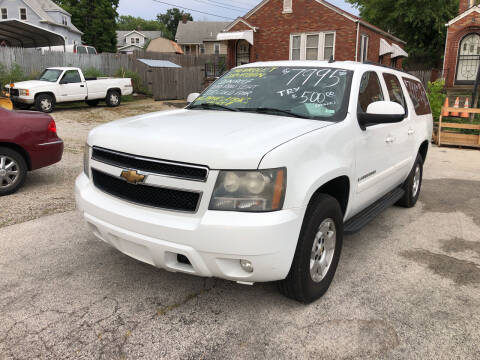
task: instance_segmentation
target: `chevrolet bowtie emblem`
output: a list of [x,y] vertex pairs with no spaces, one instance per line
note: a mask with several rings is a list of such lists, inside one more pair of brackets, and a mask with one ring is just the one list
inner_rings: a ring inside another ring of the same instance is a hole
[[135,170],[124,170],[123,172],[122,170],[121,177],[123,178],[128,182],[132,184],[142,183],[145,179],[145,175],[137,174],[139,173]]

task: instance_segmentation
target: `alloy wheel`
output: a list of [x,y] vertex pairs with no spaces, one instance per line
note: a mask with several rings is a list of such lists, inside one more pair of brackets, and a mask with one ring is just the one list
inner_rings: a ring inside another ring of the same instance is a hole
[[8,156],[4,155],[0,155],[0,188],[5,188],[13,186],[17,182],[19,178],[20,172],[19,164],[15,160]]
[[336,241],[336,227],[333,219],[328,218],[321,223],[315,236],[312,248],[310,260],[310,274],[313,281],[317,283],[322,281],[326,275],[331,265],[335,251]]

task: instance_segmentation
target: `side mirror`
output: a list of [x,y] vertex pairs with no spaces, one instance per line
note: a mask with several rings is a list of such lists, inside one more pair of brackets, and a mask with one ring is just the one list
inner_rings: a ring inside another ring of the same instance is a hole
[[357,115],[360,126],[365,131],[367,127],[376,125],[380,124],[395,123],[402,122],[406,115],[403,106],[395,102],[383,101],[378,101],[370,104],[367,109],[367,113],[359,112]]
[[199,93],[192,93],[188,95],[187,99],[187,103],[189,104],[196,100],[200,95]]

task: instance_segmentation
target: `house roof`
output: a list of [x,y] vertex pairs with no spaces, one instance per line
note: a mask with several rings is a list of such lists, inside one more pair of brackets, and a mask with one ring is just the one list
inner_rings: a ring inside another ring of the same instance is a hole
[[[406,42],[383,30],[365,21],[357,16],[350,13],[326,1],[322,0],[313,0],[320,4],[341,15],[354,22],[358,23],[387,37],[401,43],[406,44]],[[248,18],[260,9],[267,3],[271,0],[263,0],[256,6],[245,15],[245,16],[237,18],[237,19],[230,23],[225,27],[224,31],[229,31],[234,25],[240,21],[242,21],[250,27],[252,28],[254,27],[247,22]]]
[[182,44],[200,44],[206,41],[216,41],[217,34],[223,30],[231,22],[222,22],[200,21],[188,21],[184,23],[180,21],[177,28],[176,39],[177,43]]
[[162,31],[148,31],[126,30],[128,31],[118,30],[120,31],[116,31],[117,39],[117,45],[119,46],[123,46],[125,37],[131,33],[134,32],[138,33],[148,39],[154,39],[160,37],[162,37]]
[[450,26],[458,21],[474,12],[480,13],[480,5],[475,5],[477,6],[474,6],[469,9],[456,17],[450,21],[446,24],[447,27]]
[[79,34],[84,34],[72,24],[68,26],[61,24],[57,23],[47,12],[56,11],[61,12],[66,15],[71,16],[68,12],[63,9],[50,0],[23,0],[42,20],[44,22],[57,26],[66,28],[70,30]]

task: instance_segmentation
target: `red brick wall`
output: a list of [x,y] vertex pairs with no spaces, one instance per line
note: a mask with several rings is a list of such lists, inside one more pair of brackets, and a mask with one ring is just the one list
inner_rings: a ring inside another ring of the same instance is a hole
[[[394,41],[387,37],[382,35],[375,31],[360,24],[360,31],[358,47],[358,58],[360,61],[361,51],[360,47],[361,45],[361,35],[364,34],[368,35],[369,37],[368,56],[367,54],[368,61],[375,62],[379,62],[380,44],[380,39],[384,39],[390,44],[394,43],[404,49],[404,44],[399,42]],[[391,55],[386,53],[383,57],[382,65],[391,66]],[[397,68],[402,68],[403,57],[402,58],[397,59]]]
[[[254,34],[254,45],[251,49],[251,61],[289,60],[290,34],[295,33],[330,31],[336,31],[335,52],[335,59],[339,61],[355,60],[355,55],[357,32],[357,24],[343,16],[333,11],[313,0],[293,0],[293,12],[289,14],[283,14],[283,0],[270,0],[263,7],[246,19],[249,24],[259,28]],[[369,42],[369,61],[378,62],[380,35],[374,31],[361,26],[363,32],[367,33],[370,37]],[[229,67],[235,66],[235,41],[229,41]],[[241,22],[228,31],[234,31],[251,30],[248,26]],[[385,64],[390,65],[390,60],[389,56],[384,59]],[[391,43],[390,39],[383,37]]]
[[446,78],[446,83],[447,87],[451,87],[454,85],[459,47],[461,40],[467,35],[471,33],[476,33],[480,34],[480,16],[478,13],[474,12],[453,24],[448,28],[446,50],[444,64],[444,75]]

